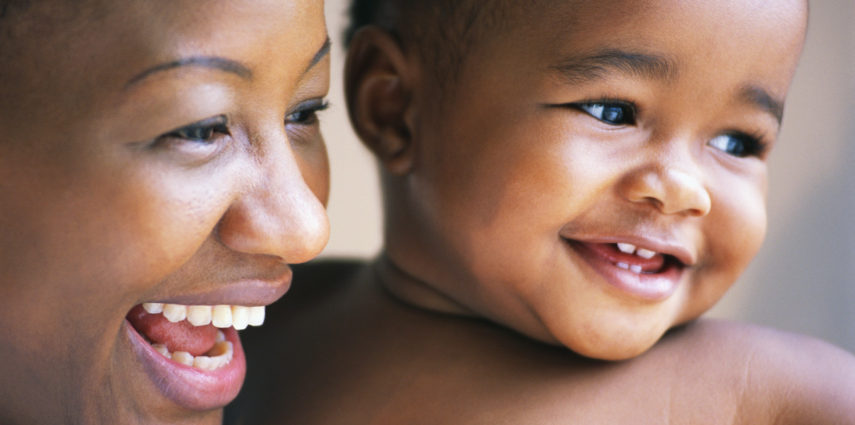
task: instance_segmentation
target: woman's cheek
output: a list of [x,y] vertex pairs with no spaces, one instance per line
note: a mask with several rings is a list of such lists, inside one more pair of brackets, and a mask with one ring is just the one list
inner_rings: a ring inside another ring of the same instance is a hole
[[304,147],[296,147],[295,152],[302,177],[312,192],[324,206],[327,206],[329,196],[330,184],[330,179],[329,164],[327,152],[323,139],[318,136],[318,142]]

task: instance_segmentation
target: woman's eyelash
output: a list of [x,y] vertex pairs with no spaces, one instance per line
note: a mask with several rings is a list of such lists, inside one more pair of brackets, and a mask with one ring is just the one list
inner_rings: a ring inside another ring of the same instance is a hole
[[159,140],[172,138],[204,143],[208,143],[215,138],[217,134],[225,135],[229,135],[228,122],[226,115],[219,115],[214,117],[208,118],[171,131],[157,138]]
[[307,125],[312,125],[318,122],[317,112],[325,110],[329,107],[329,103],[325,100],[321,99],[313,99],[300,104],[296,109],[285,117],[286,124]]

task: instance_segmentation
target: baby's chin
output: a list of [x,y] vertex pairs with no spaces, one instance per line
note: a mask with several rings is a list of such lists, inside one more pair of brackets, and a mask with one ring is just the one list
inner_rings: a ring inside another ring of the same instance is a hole
[[644,329],[640,327],[636,329],[620,329],[611,326],[595,327],[584,326],[561,334],[553,333],[555,344],[562,345],[575,353],[588,358],[607,361],[619,361],[628,360],[640,356],[656,345],[673,326],[663,326]]
[[628,344],[624,342],[615,342],[611,344],[604,344],[593,346],[586,344],[571,344],[573,343],[564,344],[566,348],[582,356],[598,360],[611,361],[620,361],[632,359],[645,353],[657,343],[660,338],[655,338],[651,342],[647,341]]

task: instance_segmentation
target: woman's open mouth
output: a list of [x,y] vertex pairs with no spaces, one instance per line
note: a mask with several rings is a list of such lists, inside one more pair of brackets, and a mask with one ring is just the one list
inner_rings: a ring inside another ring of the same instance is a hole
[[607,243],[587,242],[565,239],[571,249],[575,252],[592,268],[602,276],[614,288],[635,298],[647,301],[662,301],[674,293],[686,268],[686,264],[673,255],[666,254],[625,242],[613,243]]
[[250,325],[259,326],[264,322],[264,306],[194,305],[144,303],[133,308],[126,316],[125,327],[134,351],[154,383],[167,398],[188,409],[201,410],[222,407],[236,397],[242,385],[246,370],[245,359],[237,331]]

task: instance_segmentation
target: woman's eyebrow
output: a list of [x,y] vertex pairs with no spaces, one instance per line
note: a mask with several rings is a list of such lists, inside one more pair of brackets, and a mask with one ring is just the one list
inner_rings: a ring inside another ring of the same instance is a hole
[[159,64],[145,70],[129,80],[125,85],[126,89],[155,73],[186,66],[194,66],[215,69],[234,74],[244,79],[248,80],[252,78],[252,71],[247,67],[239,62],[227,58],[212,56],[193,56],[195,57],[182,58],[177,60]]
[[324,43],[321,47],[315,54],[312,59],[310,63],[304,72],[304,74],[307,72],[323,59],[327,55],[328,55],[331,49],[331,39],[327,36]]
[[677,77],[677,66],[669,59],[661,55],[639,52],[635,52],[616,49],[603,49],[590,54],[566,57],[549,67],[556,72],[566,81],[571,84],[579,84],[605,78],[611,71],[650,79],[672,81]]

